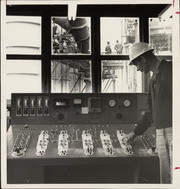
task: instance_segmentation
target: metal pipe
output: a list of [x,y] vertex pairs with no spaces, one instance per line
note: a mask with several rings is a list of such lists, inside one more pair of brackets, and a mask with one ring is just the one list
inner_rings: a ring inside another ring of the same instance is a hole
[[77,42],[79,49],[80,47],[82,48],[82,52],[80,53],[89,53],[89,37],[90,37],[89,33],[89,29],[87,25],[86,20],[85,18],[77,18],[73,21],[74,20],[68,20],[68,18],[61,18],[55,17],[53,20],[53,22],[57,24],[67,31],[68,33],[73,34],[74,37],[76,42]]

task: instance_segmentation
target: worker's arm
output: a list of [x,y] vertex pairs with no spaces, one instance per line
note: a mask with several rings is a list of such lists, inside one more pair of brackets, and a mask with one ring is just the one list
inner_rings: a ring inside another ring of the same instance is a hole
[[149,128],[147,127],[150,127],[153,121],[152,117],[152,113],[151,98],[150,91],[148,97],[149,110],[145,112],[142,118],[140,119],[136,125],[136,126],[132,132],[130,132],[127,136],[129,141],[130,140],[131,140],[135,138],[136,136],[141,135]]

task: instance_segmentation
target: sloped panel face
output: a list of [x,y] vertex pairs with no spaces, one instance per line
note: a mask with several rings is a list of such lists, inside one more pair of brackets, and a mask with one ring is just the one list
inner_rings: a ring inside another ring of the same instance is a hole
[[6,46],[7,54],[31,54],[40,55],[41,53],[41,17],[18,16],[17,16],[7,16],[6,27],[6,33],[7,31],[6,40],[7,41]]
[[12,124],[28,124],[32,125],[34,124],[38,125],[43,124],[83,124],[87,123],[96,124],[109,124],[113,123],[124,124],[131,124],[136,123],[139,118],[139,114],[143,111],[147,110],[147,103],[141,103],[140,109],[137,105],[137,99],[143,99],[143,102],[147,100],[143,94],[127,93],[110,93],[106,94],[98,93],[75,93],[71,94],[65,93],[53,93],[49,94],[43,93],[17,93],[12,95]]

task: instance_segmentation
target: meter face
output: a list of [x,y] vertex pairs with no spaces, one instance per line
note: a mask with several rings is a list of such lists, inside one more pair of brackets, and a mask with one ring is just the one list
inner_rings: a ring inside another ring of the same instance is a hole
[[116,100],[115,99],[111,99],[108,101],[108,105],[111,107],[114,107],[116,104]]
[[125,99],[123,102],[124,107],[129,107],[131,105],[131,101],[129,99]]

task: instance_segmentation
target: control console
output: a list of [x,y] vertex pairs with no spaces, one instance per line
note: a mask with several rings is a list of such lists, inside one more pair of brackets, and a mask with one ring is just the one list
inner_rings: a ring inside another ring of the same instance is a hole
[[[133,130],[135,125],[142,115],[143,111],[147,111],[147,94],[118,93],[104,94],[52,94],[36,93],[30,94],[20,93],[12,95],[12,106],[11,110],[12,124],[9,129],[7,134],[8,144],[7,148],[8,170],[8,183],[52,183],[50,182],[65,183],[74,182],[73,177],[78,182],[96,183],[111,182],[107,179],[103,180],[105,176],[107,167],[107,175],[112,175],[112,183],[122,183],[128,181],[124,177],[126,170],[128,175],[136,173],[140,176],[143,171],[147,174],[151,174],[150,182],[157,182],[157,170],[147,171],[148,167],[147,160],[157,166],[158,162],[158,158],[155,146],[155,141],[153,129],[145,135],[137,137],[132,145],[127,140],[127,134]],[[115,172],[122,179],[115,181],[113,175]],[[140,177],[136,175],[132,182],[137,182]],[[56,178],[56,174],[61,176]],[[84,170],[85,166],[89,168]],[[101,172],[102,168],[103,174]]]

